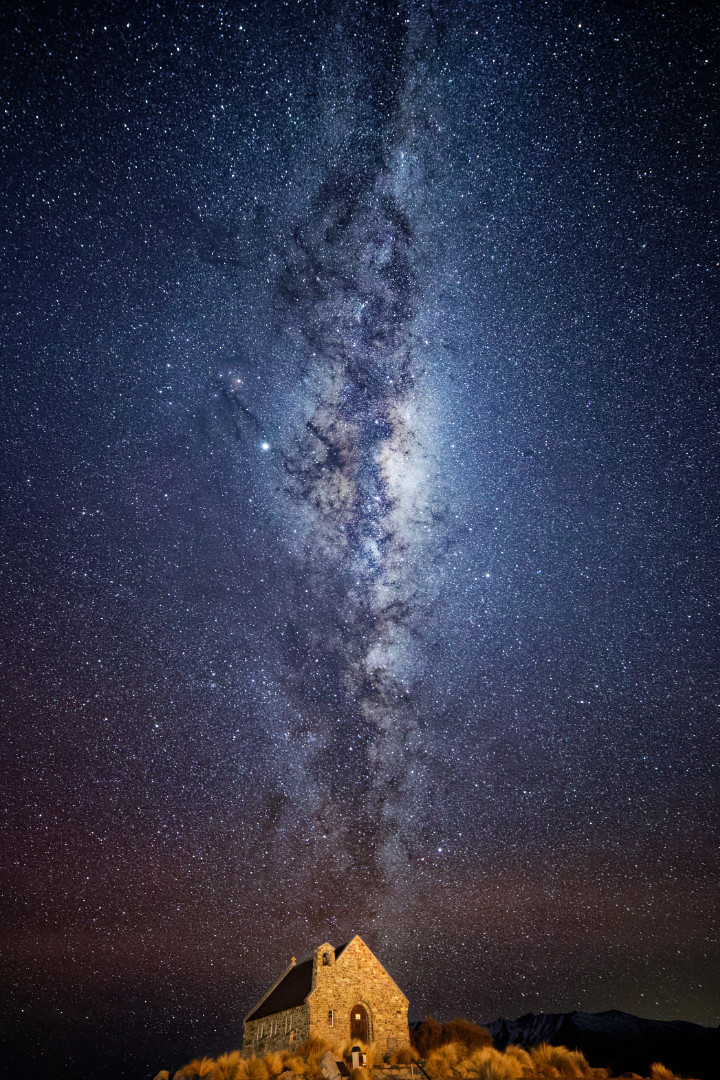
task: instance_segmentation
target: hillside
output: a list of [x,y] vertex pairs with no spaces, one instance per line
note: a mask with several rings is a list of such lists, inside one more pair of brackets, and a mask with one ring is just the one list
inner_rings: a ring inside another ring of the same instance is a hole
[[697,1077],[701,1080],[720,1080],[720,1028],[707,1028],[685,1021],[661,1021],[645,1019],[617,1010],[599,1013],[574,1012],[553,1014],[526,1014],[515,1020],[501,1018],[488,1025],[496,1047],[503,1050],[512,1043],[528,1048],[544,1042],[580,1050],[592,1066],[606,1068],[614,1075],[632,1071],[646,1076],[653,1062],[661,1061],[669,1068],[681,1075]]

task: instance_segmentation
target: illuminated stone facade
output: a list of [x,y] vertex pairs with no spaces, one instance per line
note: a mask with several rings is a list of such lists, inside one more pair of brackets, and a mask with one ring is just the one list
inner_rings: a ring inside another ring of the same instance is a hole
[[374,1043],[381,1053],[410,1045],[407,1017],[408,1000],[360,937],[356,935],[348,944],[335,949],[328,943],[321,944],[310,959],[298,965],[293,959],[287,970],[246,1017],[243,1047],[261,1053],[300,1045],[308,1036],[311,1029],[330,1044],[339,1047],[352,1041]]

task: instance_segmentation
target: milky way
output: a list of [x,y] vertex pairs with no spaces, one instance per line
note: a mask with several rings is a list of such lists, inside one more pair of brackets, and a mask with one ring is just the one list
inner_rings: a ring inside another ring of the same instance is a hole
[[[408,784],[420,783],[417,755],[421,735],[409,703],[411,689],[409,628],[418,581],[421,534],[429,528],[428,469],[421,438],[413,323],[418,299],[414,260],[412,223],[405,205],[408,195],[402,164],[407,151],[398,149],[399,164],[384,163],[367,186],[341,175],[322,192],[317,218],[297,230],[281,282],[281,291],[308,356],[309,412],[293,450],[282,458],[289,480],[288,493],[302,503],[309,547],[314,547],[319,572],[328,561],[347,583],[339,627],[330,628],[339,649],[342,687],[352,704],[351,723],[368,729],[358,748],[367,760],[357,762],[379,797],[380,814],[391,825]],[[399,838],[396,832],[376,836],[380,846],[395,845]],[[385,849],[379,860],[391,858]]]
[[[285,409],[297,419],[279,446],[260,443],[278,465],[279,518],[292,523],[291,544],[312,568],[311,583],[292,616],[296,623],[307,622],[307,595],[317,603],[332,579],[335,610],[328,621],[314,625],[314,650],[333,660],[335,672],[310,725],[317,751],[304,757],[300,800],[307,812],[309,785],[317,791],[315,813],[330,825],[338,859],[358,851],[352,836],[359,819],[369,843],[367,869],[396,886],[407,866],[411,835],[419,827],[427,795],[424,762],[430,755],[432,734],[412,696],[419,666],[422,617],[433,602],[431,559],[443,540],[432,535],[440,514],[432,490],[436,466],[430,449],[433,436],[421,339],[423,290],[418,228],[423,156],[427,155],[431,75],[424,58],[434,37],[432,22],[420,11],[411,14],[386,66],[393,71],[373,117],[375,145],[365,160],[353,155],[329,168],[307,212],[280,253],[273,287],[285,348],[291,350],[302,376]],[[244,380],[227,378],[224,395],[233,416],[257,438],[263,422],[244,402]],[[300,692],[290,706],[306,714],[310,705]],[[328,781],[340,768],[344,775],[341,791]],[[327,758],[328,727],[335,725],[334,748]],[[352,753],[352,778],[341,764]]]
[[19,1074],[137,1077],[239,1044],[242,1015],[293,956],[360,933],[409,996],[411,1016],[462,1014],[479,1021],[540,1011],[623,1009],[642,1015],[717,1023],[718,644],[717,154],[713,12],[699,6],[494,3],[275,2],[231,5],[16,6],[3,29],[2,378],[4,403],[3,656],[0,678],[8,768],[3,868],[11,884],[0,918],[5,1029]]

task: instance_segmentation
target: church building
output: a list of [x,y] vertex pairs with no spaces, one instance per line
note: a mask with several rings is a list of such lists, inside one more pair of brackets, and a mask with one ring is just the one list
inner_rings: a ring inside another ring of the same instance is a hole
[[311,1029],[331,1045],[350,1042],[375,1043],[381,1053],[410,1045],[408,1023],[408,1000],[361,938],[356,935],[349,943],[334,948],[328,943],[321,944],[312,956],[298,964],[293,956],[288,968],[245,1018],[243,1049],[251,1049],[260,1054],[299,1045],[307,1039]]

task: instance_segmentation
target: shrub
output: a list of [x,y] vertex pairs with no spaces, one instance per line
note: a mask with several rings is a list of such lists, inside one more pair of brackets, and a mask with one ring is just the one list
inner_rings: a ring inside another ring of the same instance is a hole
[[389,1057],[390,1063],[396,1065],[409,1065],[417,1056],[417,1052],[410,1047],[404,1046],[392,1052]]
[[421,1058],[427,1058],[430,1051],[439,1047],[443,1044],[442,1031],[442,1026],[429,1014],[427,1017],[411,1030],[411,1041]]
[[442,1025],[443,1040],[447,1042],[457,1042],[470,1049],[485,1047],[493,1047],[492,1037],[488,1029],[464,1019],[457,1018]]
[[432,1050],[450,1043],[458,1043],[468,1049],[472,1049],[494,1045],[489,1031],[485,1028],[460,1018],[455,1019],[442,1024],[438,1023],[432,1016],[428,1016],[411,1031],[411,1041],[420,1057],[426,1058]]

